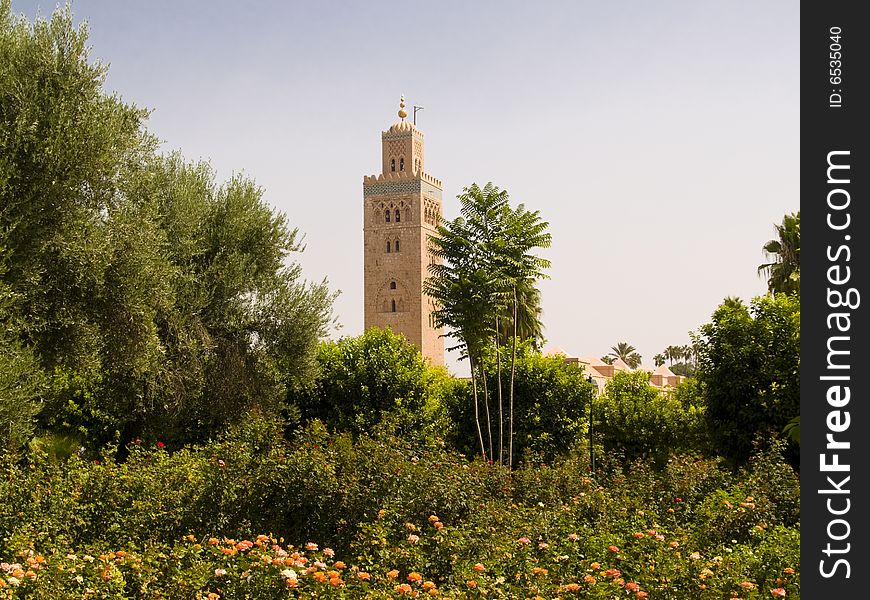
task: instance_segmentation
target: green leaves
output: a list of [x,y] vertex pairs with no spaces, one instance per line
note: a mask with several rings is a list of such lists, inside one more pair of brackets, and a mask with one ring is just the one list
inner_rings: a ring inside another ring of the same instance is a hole
[[773,294],[787,294],[795,292],[800,293],[800,211],[784,215],[781,225],[775,226],[778,238],[767,242],[763,247],[764,255],[770,262],[758,266],[758,274],[768,278],[768,291]]
[[546,231],[549,223],[541,221],[539,211],[527,211],[522,203],[515,209],[510,208],[507,190],[500,190],[490,182],[482,189],[476,184],[469,185],[459,197],[462,216],[439,226],[438,235],[431,238],[432,253],[445,263],[430,265],[430,276],[424,284],[424,292],[435,300],[438,306],[435,312],[436,323],[451,330],[447,334],[460,340],[460,347],[474,355],[493,340],[496,317],[502,322],[502,339],[510,336],[505,332],[512,331],[514,291],[518,299],[518,319],[521,338],[539,338],[541,334],[539,295],[534,285],[536,280],[545,277],[543,270],[549,267],[550,262],[531,253],[534,249],[550,247],[551,237]]
[[[540,295],[535,286],[536,280],[545,277],[543,270],[549,266],[549,261],[531,254],[531,250],[550,246],[550,234],[545,232],[549,224],[541,221],[538,211],[528,212],[522,204],[513,210],[509,205],[507,191],[499,189],[490,182],[482,189],[474,183],[459,196],[461,216],[440,226],[437,235],[430,238],[431,252],[446,263],[430,265],[430,277],[424,282],[423,291],[437,303],[433,315],[437,325],[448,329],[447,335],[459,341],[453,349],[462,349],[471,362],[473,396],[481,453],[486,455],[478,414],[477,371],[484,350],[490,346],[497,348],[510,340],[516,343],[518,337],[535,341],[541,338]],[[484,387],[489,453],[494,454],[487,388]],[[499,426],[503,423],[502,384],[500,376],[497,381]],[[508,464],[512,461],[513,418],[512,407],[508,443]],[[499,428],[498,458],[501,463],[503,451],[503,431]]]
[[386,329],[370,328],[361,336],[320,343],[317,353],[317,376],[311,387],[290,395],[291,400],[299,404],[306,418],[318,418],[335,430],[352,432],[357,435],[371,430],[390,413],[398,414],[401,425],[410,431],[422,424],[428,392],[429,370],[418,349],[405,338]]
[[712,322],[701,327],[697,341],[698,363],[697,377],[705,386],[711,432],[719,450],[731,459],[745,461],[753,450],[753,442],[757,435],[770,435],[771,431],[779,433],[799,411],[800,325],[800,301],[796,295],[779,294],[774,297],[756,297],[749,308],[738,302],[725,302],[713,315]]
[[[88,444],[99,445],[118,438],[123,442],[156,430],[166,439],[202,439],[255,404],[275,409],[283,403],[285,390],[311,374],[316,343],[330,319],[333,296],[324,283],[307,284],[290,255],[303,249],[299,232],[263,200],[263,191],[251,179],[237,175],[221,186],[207,164],[187,164],[180,155],[156,156],[156,141],[143,125],[147,112],[102,92],[106,68],[88,57],[86,28],[74,29],[69,9],[57,11],[48,21],[12,17],[10,2],[0,0],[0,243],[0,312],[10,324],[2,340],[17,363],[27,360],[53,380],[43,396],[39,386],[16,383],[31,405],[42,403],[42,427],[86,433]],[[33,416],[16,400],[23,415]],[[87,389],[87,403],[79,394]]]

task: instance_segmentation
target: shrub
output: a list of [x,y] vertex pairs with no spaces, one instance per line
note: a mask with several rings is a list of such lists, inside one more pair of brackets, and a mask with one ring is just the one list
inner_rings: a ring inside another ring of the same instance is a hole
[[[318,375],[311,386],[290,395],[290,400],[299,405],[305,418],[320,420],[333,430],[358,434],[369,431],[389,413],[405,422],[405,429],[410,431],[420,427],[438,409],[428,395],[428,385],[433,378],[418,349],[405,338],[386,329],[370,328],[363,335],[320,344],[317,351]],[[432,387],[440,391],[437,384]]]
[[[577,443],[582,441],[585,430],[586,412],[593,388],[585,379],[582,370],[567,364],[560,357],[544,356],[523,345],[518,354],[515,367],[514,396],[514,455],[518,457],[535,455],[539,460],[550,461],[557,456],[564,455]],[[456,447],[468,454],[474,454],[479,448],[475,426],[471,390],[469,384],[454,390],[447,398],[453,420],[457,423]],[[497,451],[498,420],[497,403],[498,381],[494,358],[486,360],[486,387],[489,396],[493,441]],[[505,449],[508,445],[507,437],[510,425],[508,408],[510,352],[505,348],[502,365],[503,426]],[[482,385],[478,390],[482,397]]]
[[661,392],[649,384],[648,374],[644,372],[618,373],[607,383],[604,395],[594,402],[593,409],[595,433],[603,443],[606,451],[621,453],[628,461],[638,458],[653,457],[662,465],[671,452],[696,451],[704,434],[703,409],[693,405],[685,407],[678,398]]
[[[780,294],[775,297],[766,296],[753,299],[749,308],[739,302],[724,302],[713,315],[712,322],[701,327],[697,341],[699,363],[698,379],[704,385],[710,431],[717,450],[729,458],[741,463],[746,462],[753,452],[753,442],[759,434],[767,437],[772,432],[781,432],[789,421],[799,413],[800,327],[800,305],[798,297]],[[797,464],[796,446],[792,446],[791,455],[792,464]]]

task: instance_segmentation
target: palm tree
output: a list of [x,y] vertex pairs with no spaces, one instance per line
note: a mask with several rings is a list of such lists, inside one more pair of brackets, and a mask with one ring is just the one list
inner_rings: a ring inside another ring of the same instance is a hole
[[673,345],[669,345],[662,353],[669,363],[669,366],[673,366],[674,362],[679,360],[681,356],[682,351],[681,347]]
[[515,211],[509,207],[507,192],[489,183],[482,189],[474,183],[459,196],[462,216],[439,226],[437,235],[431,238],[432,252],[446,262],[429,266],[430,276],[424,284],[424,292],[436,301],[437,307],[433,314],[437,324],[450,329],[449,336],[457,339],[464,354],[469,358],[472,372],[472,385],[481,452],[486,457],[478,410],[476,386],[478,371],[483,383],[490,459],[494,459],[491,424],[483,358],[485,347],[494,344],[497,375],[499,463],[503,462],[504,438],[504,417],[500,346],[512,339],[509,422],[508,463],[512,464],[513,410],[513,390],[517,338],[521,335],[540,338],[540,294],[533,284],[550,262],[528,253],[532,248],[549,246],[550,234],[546,233],[547,223],[541,221],[537,211],[529,212],[520,204]]
[[[494,455],[488,390],[486,384],[483,354],[493,339],[497,341],[498,317],[505,307],[504,294],[499,294],[498,274],[493,268],[491,250],[500,234],[505,212],[508,208],[507,193],[488,183],[483,189],[473,183],[459,195],[461,216],[439,225],[436,236],[429,238],[433,254],[443,260],[444,264],[433,264],[429,266],[430,277],[424,282],[424,292],[436,302],[437,307],[433,314],[436,324],[449,330],[448,336],[456,338],[460,344],[448,350],[460,349],[469,360],[475,409],[475,416],[482,457],[492,459]],[[485,449],[478,408],[477,381],[479,376],[483,384],[488,453]],[[500,401],[499,418],[501,424],[503,411]],[[502,391],[499,385],[499,400]]]
[[[482,456],[485,460],[492,455],[492,436],[489,415],[488,395],[484,395],[489,453],[487,452],[480,420],[477,386],[479,369],[483,376],[482,353],[490,337],[488,311],[492,296],[492,281],[487,270],[479,266],[478,250],[472,228],[463,216],[450,221],[446,221],[438,226],[438,235],[430,238],[431,252],[443,260],[443,264],[429,264],[430,276],[424,281],[423,292],[435,301],[436,307],[432,314],[436,325],[447,329],[447,336],[456,339],[457,345],[447,350],[459,349],[470,364],[475,420]],[[471,199],[460,196],[463,206],[463,213],[471,211],[463,205]]]
[[770,240],[763,247],[763,251],[768,262],[758,266],[758,275],[768,279],[768,292],[773,295],[784,293],[800,293],[800,211],[785,215],[781,225],[775,225],[777,239]]
[[[533,348],[540,349],[543,337],[543,325],[540,318],[542,313],[540,292],[533,284],[525,285],[521,281],[517,288],[517,307],[516,334],[519,340],[530,342]],[[504,317],[500,324],[499,335],[499,344],[505,346],[510,343],[514,333],[514,324],[513,314],[511,313]]]
[[681,353],[681,357],[687,365],[694,365],[695,361],[695,351],[692,345],[685,345],[680,347]]
[[665,354],[659,353],[661,354],[656,354],[653,358],[656,367],[662,366],[665,363],[666,359],[664,355]]
[[[514,401],[514,388],[517,344],[520,328],[520,306],[523,305],[524,320],[524,334],[531,334],[536,338],[540,336],[541,324],[537,316],[540,312],[540,293],[534,286],[536,280],[546,277],[542,270],[550,266],[550,261],[529,253],[532,249],[549,247],[551,243],[551,235],[545,231],[550,224],[541,220],[539,211],[527,211],[521,203],[516,210],[506,213],[508,227],[505,238],[506,244],[502,252],[497,255],[502,259],[503,274],[510,284],[512,313],[510,319],[513,328],[509,398],[509,432],[508,465],[512,468],[513,448]],[[521,305],[520,298],[525,301]]]
[[642,361],[642,357],[637,353],[636,348],[626,342],[620,342],[615,346],[611,347],[611,351],[607,356],[612,358],[612,360],[620,359],[633,369],[639,367]]

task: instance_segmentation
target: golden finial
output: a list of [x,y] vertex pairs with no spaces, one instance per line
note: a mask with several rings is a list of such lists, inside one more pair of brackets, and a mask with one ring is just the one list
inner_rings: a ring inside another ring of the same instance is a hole
[[404,110],[405,106],[405,100],[403,94],[400,99],[400,108],[398,112],[398,116],[404,121],[404,120],[407,116],[407,112]]

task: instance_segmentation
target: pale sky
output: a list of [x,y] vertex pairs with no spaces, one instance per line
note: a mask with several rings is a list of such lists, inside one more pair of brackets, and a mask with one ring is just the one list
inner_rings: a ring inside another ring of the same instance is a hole
[[[444,216],[456,217],[462,187],[491,181],[550,222],[554,246],[541,254],[552,260],[551,278],[541,284],[546,347],[561,347],[570,354],[601,356],[620,340],[636,346],[648,368],[667,345],[684,345],[727,295],[749,299],[766,291],[755,270],[764,260],[761,248],[785,213],[799,210],[799,3],[792,0],[756,2],[660,1],[344,1],[272,2],[140,0],[80,0],[72,4],[75,20],[89,22],[92,56],[110,64],[107,88],[131,103],[153,110],[148,126],[163,142],[163,148],[210,161],[222,180],[241,170],[265,189],[265,198],[305,234],[307,249],[300,259],[307,279],[328,278],[331,288],[342,290],[334,309],[342,328],[333,336],[361,334],[363,329],[362,178],[380,170],[380,132],[397,120],[398,96],[424,108],[416,120],[426,139],[426,171],[444,182]],[[50,15],[56,2],[12,0],[14,13]],[[468,371],[453,358],[447,364],[456,373]]]

